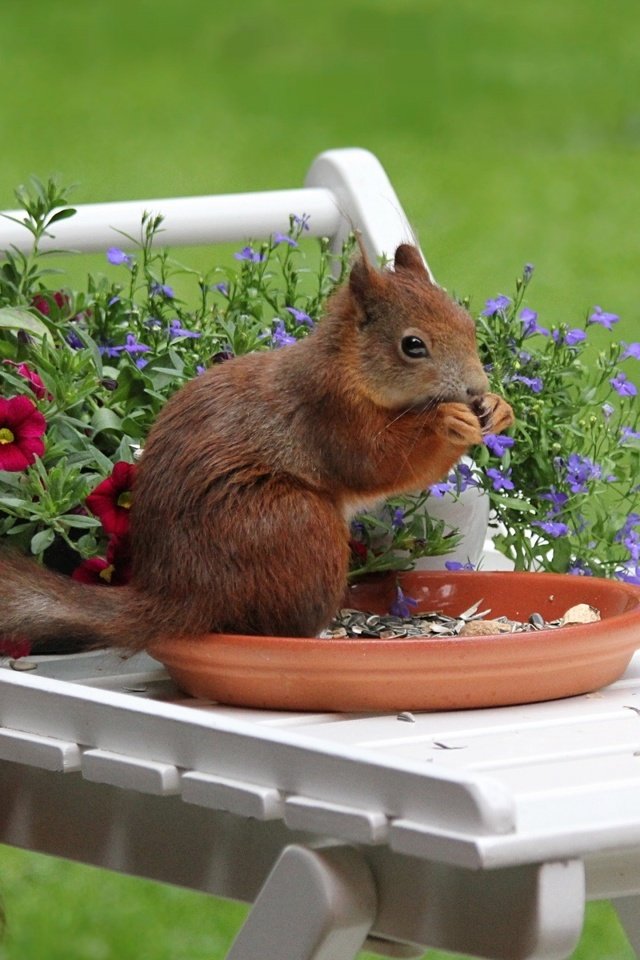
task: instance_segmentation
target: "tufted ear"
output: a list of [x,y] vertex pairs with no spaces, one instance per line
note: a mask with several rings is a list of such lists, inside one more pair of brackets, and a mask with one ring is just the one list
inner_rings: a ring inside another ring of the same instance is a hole
[[410,244],[400,244],[396,250],[394,260],[394,266],[396,270],[403,270],[412,272],[424,279],[431,281],[429,274],[419,249],[415,246]]
[[352,267],[349,278],[349,287],[358,302],[363,306],[369,298],[375,285],[375,272],[366,259],[362,257],[355,262]]

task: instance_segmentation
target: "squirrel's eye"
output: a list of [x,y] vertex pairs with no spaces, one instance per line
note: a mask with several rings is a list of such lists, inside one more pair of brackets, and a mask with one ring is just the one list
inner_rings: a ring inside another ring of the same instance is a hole
[[412,359],[417,359],[429,357],[429,352],[423,340],[415,335],[408,335],[402,338],[400,346],[403,353],[408,357]]

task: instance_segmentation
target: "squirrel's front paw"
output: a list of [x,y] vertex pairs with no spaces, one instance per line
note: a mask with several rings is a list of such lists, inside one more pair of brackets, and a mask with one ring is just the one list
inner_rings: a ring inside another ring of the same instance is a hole
[[472,408],[479,421],[483,436],[492,433],[500,433],[514,423],[515,418],[511,407],[501,396],[489,392],[476,402]]
[[438,409],[438,433],[457,445],[470,446],[481,442],[482,434],[479,419],[472,409],[466,404],[454,402],[441,403]]

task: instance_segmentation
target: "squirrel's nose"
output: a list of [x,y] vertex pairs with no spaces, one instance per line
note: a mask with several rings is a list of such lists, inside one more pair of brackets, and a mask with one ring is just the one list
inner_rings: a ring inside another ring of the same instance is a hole
[[485,373],[481,368],[477,371],[474,371],[467,381],[466,392],[469,399],[470,400],[477,398],[487,392],[488,386],[488,380]]

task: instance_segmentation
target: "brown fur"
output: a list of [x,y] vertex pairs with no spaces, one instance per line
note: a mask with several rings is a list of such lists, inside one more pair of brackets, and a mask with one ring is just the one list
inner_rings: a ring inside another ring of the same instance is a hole
[[[497,432],[513,422],[510,407],[498,397],[486,394],[487,382],[477,354],[474,326],[469,315],[430,280],[417,249],[403,244],[395,254],[395,271],[376,271],[362,258],[354,265],[350,279],[330,300],[325,317],[311,336],[287,348],[244,356],[214,367],[185,386],[166,404],[150,433],[137,476],[132,513],[133,575],[131,585],[112,589],[76,584],[5,552],[0,555],[1,631],[38,640],[65,637],[78,646],[107,643],[139,649],[160,636],[217,632],[313,635],[325,626],[339,604],[346,580],[348,560],[348,518],[355,510],[393,494],[420,489],[442,478],[482,432]],[[428,345],[429,358],[407,359],[398,347],[408,330]],[[482,427],[473,408],[483,405]]]

